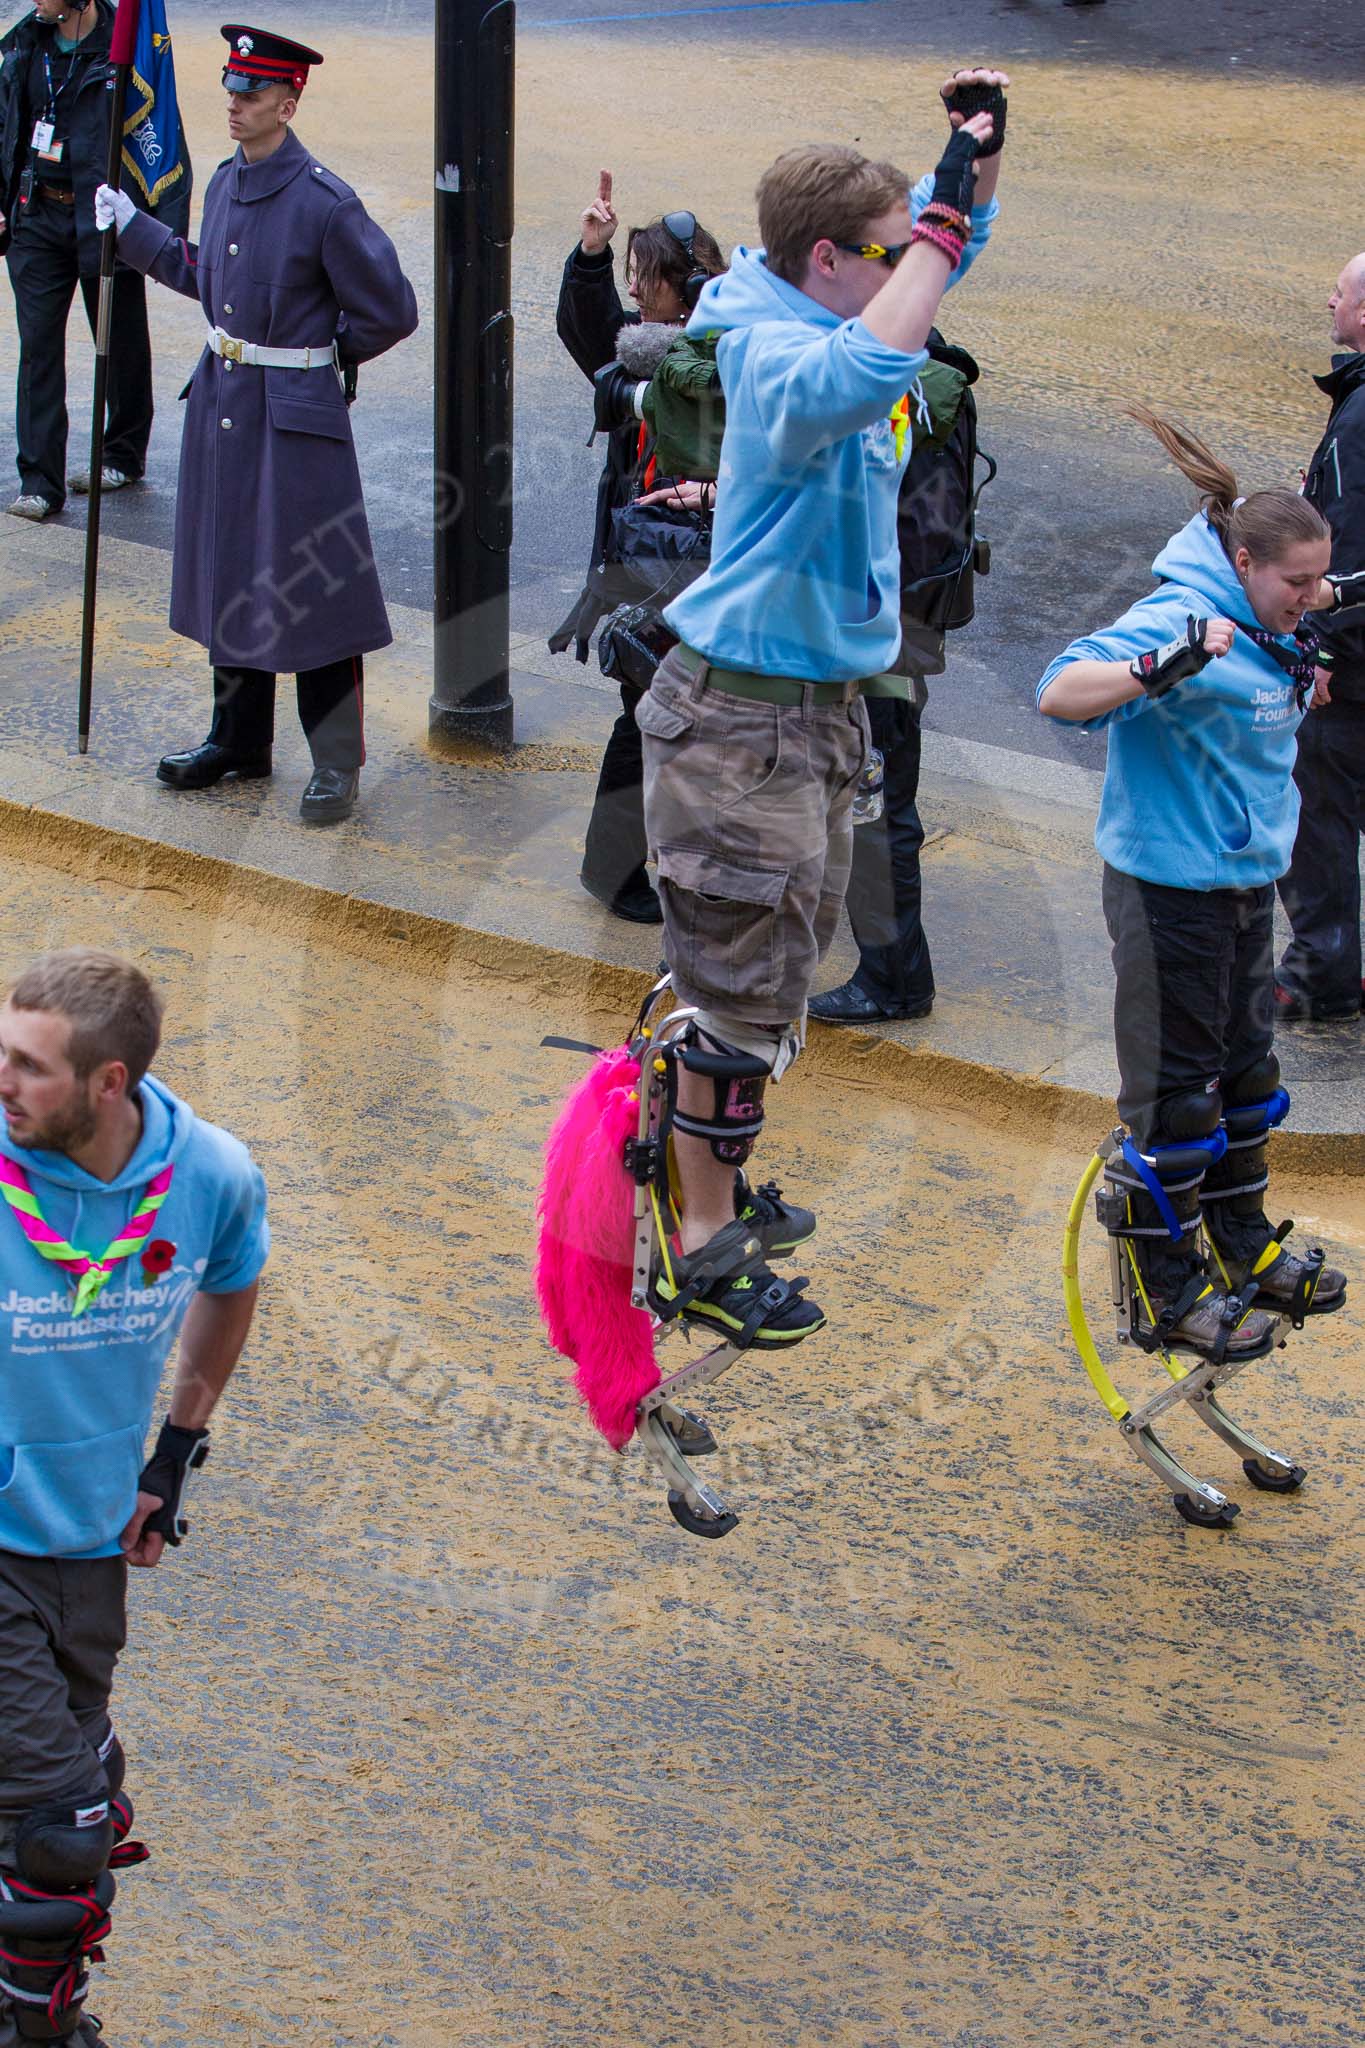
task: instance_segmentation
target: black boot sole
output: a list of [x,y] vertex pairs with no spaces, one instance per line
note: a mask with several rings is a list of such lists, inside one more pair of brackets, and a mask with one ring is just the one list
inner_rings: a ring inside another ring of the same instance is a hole
[[344,803],[334,803],[300,806],[299,817],[304,824],[321,826],[341,822],[353,814],[358,800],[351,800]]
[[[1309,1303],[1305,1311],[1307,1317],[1336,1313],[1346,1305],[1346,1292],[1344,1288],[1339,1294],[1320,1300],[1316,1297]],[[1287,1317],[1290,1313],[1290,1305],[1286,1302],[1282,1304],[1272,1296],[1258,1294],[1254,1306],[1265,1313]]]

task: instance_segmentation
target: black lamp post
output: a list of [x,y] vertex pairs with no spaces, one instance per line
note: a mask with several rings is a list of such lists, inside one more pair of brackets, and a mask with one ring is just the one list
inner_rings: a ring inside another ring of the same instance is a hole
[[513,322],[510,307],[511,240],[513,231],[514,0],[437,0],[436,77],[435,685],[429,707],[429,733],[434,739],[506,749],[512,745],[513,711],[508,672],[510,551],[512,534],[512,406]]

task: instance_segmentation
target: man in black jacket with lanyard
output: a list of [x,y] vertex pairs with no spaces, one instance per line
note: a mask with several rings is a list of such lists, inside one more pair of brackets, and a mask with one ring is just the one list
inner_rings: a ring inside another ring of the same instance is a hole
[[[0,250],[6,252],[21,339],[16,421],[20,494],[6,509],[38,522],[61,510],[67,493],[66,322],[78,283],[93,333],[98,301],[99,241],[93,222],[93,192],[106,175],[114,81],[108,55],[115,10],[108,0],[36,0],[35,6],[0,42]],[[142,478],[153,417],[151,361],[144,279],[120,264],[114,277],[103,489],[119,489]],[[163,197],[154,214],[179,235],[187,230],[192,176],[182,139],[179,175],[168,166]],[[89,477],[72,477],[72,490],[88,490]],[[130,198],[143,199],[130,183]]]
[[[1365,613],[1357,605],[1336,622],[1332,613],[1313,620],[1323,634],[1314,710],[1300,728],[1295,776],[1303,802],[1291,866],[1278,886],[1294,933],[1277,973],[1276,1008],[1281,1020],[1354,1018],[1362,1007],[1360,836],[1365,827]],[[1348,262],[1328,300],[1337,352],[1330,372],[1314,380],[1332,402],[1329,421],[1306,477],[1305,494],[1332,528],[1332,576],[1346,578],[1365,569],[1365,256]]]

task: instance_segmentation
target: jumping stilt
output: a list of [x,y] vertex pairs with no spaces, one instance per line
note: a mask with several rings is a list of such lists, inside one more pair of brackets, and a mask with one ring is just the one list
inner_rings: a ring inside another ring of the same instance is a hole
[[[1227,1528],[1241,1509],[1216,1486],[1188,1471],[1157,1433],[1155,1423],[1182,1405],[1241,1457],[1247,1480],[1263,1492],[1295,1493],[1305,1481],[1306,1470],[1281,1451],[1274,1450],[1234,1420],[1221,1405],[1220,1391],[1264,1350],[1237,1355],[1215,1345],[1213,1356],[1181,1357],[1147,1301],[1134,1238],[1117,1218],[1112,1195],[1101,1191],[1096,1198],[1097,1213],[1108,1236],[1112,1301],[1117,1320],[1116,1339],[1120,1346],[1156,1356],[1171,1382],[1135,1407],[1121,1395],[1102,1360],[1091,1333],[1080,1288],[1079,1245],[1081,1226],[1095,1182],[1121,1159],[1127,1134],[1120,1128],[1109,1135],[1083,1172],[1068,1214],[1063,1251],[1064,1293],[1072,1336],[1092,1383],[1131,1448],[1171,1491],[1177,1511],[1190,1525]],[[1246,1317],[1258,1293],[1253,1283],[1242,1292],[1221,1298],[1220,1317],[1230,1335]],[[1286,1312],[1273,1314],[1271,1344],[1283,1348],[1292,1317]]]

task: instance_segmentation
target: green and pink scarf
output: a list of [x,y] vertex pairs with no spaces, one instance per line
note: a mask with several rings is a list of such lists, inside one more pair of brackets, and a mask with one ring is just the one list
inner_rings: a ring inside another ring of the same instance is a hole
[[77,1284],[72,1315],[79,1317],[96,1301],[117,1266],[145,1246],[157,1214],[171,1186],[174,1168],[168,1164],[151,1180],[127,1224],[99,1258],[93,1258],[64,1240],[44,1219],[27,1173],[12,1160],[0,1153],[0,1191],[30,1243],[42,1257],[65,1269]]

